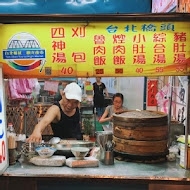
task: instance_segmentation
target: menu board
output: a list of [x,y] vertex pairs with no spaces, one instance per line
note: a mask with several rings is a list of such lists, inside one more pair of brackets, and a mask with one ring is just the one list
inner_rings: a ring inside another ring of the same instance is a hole
[[47,78],[56,77],[82,77],[105,76],[109,77],[132,76],[154,76],[175,75],[177,76],[190,74],[190,22],[168,22],[146,21],[134,22],[136,21],[108,22],[72,23],[55,23],[23,24],[6,24],[0,26],[1,42],[0,47],[2,53],[0,59],[4,66],[4,76],[8,78],[27,77]]

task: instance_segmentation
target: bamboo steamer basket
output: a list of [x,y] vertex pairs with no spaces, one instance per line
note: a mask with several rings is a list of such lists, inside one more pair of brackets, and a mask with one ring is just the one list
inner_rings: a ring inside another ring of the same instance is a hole
[[168,150],[167,146],[168,138],[168,119],[167,114],[161,112],[153,111],[144,110],[140,111],[127,111],[122,113],[114,114],[113,119],[113,135],[114,135],[113,139],[115,143],[115,148],[113,149],[117,152],[124,153],[132,155],[149,156],[163,155],[167,154]]

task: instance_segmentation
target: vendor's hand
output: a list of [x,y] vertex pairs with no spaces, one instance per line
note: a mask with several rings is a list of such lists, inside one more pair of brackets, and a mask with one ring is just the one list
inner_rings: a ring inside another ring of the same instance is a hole
[[30,136],[26,141],[26,142],[30,142],[41,143],[42,139],[42,135],[40,133],[36,134],[33,132]]
[[113,119],[113,115],[112,114],[109,118],[111,121]]

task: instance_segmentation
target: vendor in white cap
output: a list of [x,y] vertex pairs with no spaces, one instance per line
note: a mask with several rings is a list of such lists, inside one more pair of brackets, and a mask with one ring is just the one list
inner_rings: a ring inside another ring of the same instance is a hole
[[48,110],[41,121],[36,125],[34,130],[30,137],[27,140],[27,142],[41,142],[42,138],[42,133],[45,128],[46,128],[50,123],[55,137],[59,137],[62,139],[67,139],[71,138],[80,139],[82,138],[81,134],[80,125],[80,119],[79,110],[78,106],[80,101],[81,103],[82,91],[81,89],[75,82],[68,84],[64,90],[61,94],[62,98],[59,102],[57,102],[48,109]]

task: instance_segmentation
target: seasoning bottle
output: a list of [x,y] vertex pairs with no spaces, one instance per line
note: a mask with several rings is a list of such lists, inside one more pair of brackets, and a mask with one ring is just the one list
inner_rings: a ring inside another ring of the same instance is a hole
[[9,164],[12,165],[16,163],[16,135],[15,131],[13,127],[13,124],[12,123],[8,123],[7,134],[8,142],[9,158]]

